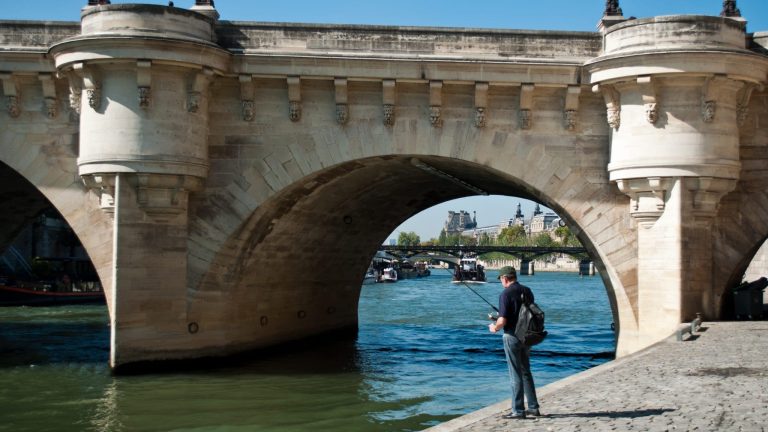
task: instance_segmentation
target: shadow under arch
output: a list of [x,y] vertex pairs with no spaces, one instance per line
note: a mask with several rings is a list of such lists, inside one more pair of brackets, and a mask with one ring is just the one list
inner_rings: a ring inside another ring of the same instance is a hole
[[[219,288],[226,291],[226,298],[236,298],[237,302],[221,305],[221,316],[237,317],[240,326],[255,329],[249,332],[228,335],[243,348],[258,348],[274,342],[298,339],[297,328],[310,324],[314,334],[356,325],[361,282],[369,263],[384,239],[401,223],[421,211],[443,202],[481,193],[514,196],[539,202],[552,209],[566,221],[597,264],[607,292],[615,322],[619,324],[615,293],[596,248],[574,219],[551,197],[514,176],[475,162],[445,157],[418,155],[388,155],[354,160],[326,168],[293,183],[262,203],[229,239],[204,272],[190,294],[190,319],[195,320],[206,315],[206,303]],[[224,278],[217,269],[228,269]]]
[[[73,283],[89,281],[89,289],[93,289],[94,282],[99,282],[99,277],[87,252],[80,240],[77,233],[55,206],[43,193],[21,174],[4,162],[0,162],[0,199],[4,211],[0,213],[0,255],[13,248],[15,261],[25,261],[25,267],[30,270],[33,260],[39,259],[53,265],[53,271],[68,275]],[[0,266],[0,274],[12,280],[21,281],[31,285],[40,282],[46,282],[39,278],[47,276],[29,270],[23,274],[12,274],[14,269]],[[74,300],[60,302],[72,305]],[[35,239],[35,235],[44,237],[44,240]],[[15,243],[22,244],[20,249],[14,247]]]
[[727,280],[725,285],[722,290],[722,299],[720,303],[720,318],[727,320],[732,320],[736,318],[736,313],[733,289],[739,285],[742,281],[749,282],[753,282],[750,280],[745,280],[745,274],[761,248],[765,246],[768,241],[768,235],[755,240],[755,244],[741,256],[741,258],[735,265]]
[[0,160],[0,200],[3,206],[3,210],[0,214],[0,253],[4,252],[28,223],[47,209],[52,209],[53,206],[40,191],[19,173]]

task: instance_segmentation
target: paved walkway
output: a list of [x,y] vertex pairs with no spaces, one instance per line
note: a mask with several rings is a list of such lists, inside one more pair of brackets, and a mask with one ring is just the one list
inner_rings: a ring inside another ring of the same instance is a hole
[[768,321],[705,323],[694,339],[680,342],[673,337],[638,353],[597,367],[541,388],[538,392],[543,417],[521,420],[503,420],[500,415],[509,411],[510,404],[508,400],[431,428],[428,432],[519,431],[768,431]]

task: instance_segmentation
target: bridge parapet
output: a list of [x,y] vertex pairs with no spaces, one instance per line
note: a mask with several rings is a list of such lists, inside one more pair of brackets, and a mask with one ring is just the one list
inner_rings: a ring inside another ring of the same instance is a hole
[[605,44],[604,55],[615,55],[633,53],[666,51],[711,50],[730,50],[743,51],[745,47],[745,34],[746,22],[741,19],[694,15],[672,15],[630,20],[605,28]]
[[270,53],[277,54],[299,54],[334,57],[366,55],[376,57],[425,60],[441,58],[461,61],[484,58],[507,62],[517,61],[521,59],[551,63],[582,62],[599,55],[602,41],[598,32],[511,30],[396,26],[248,22],[224,21],[217,25],[218,43],[235,53],[250,54]]

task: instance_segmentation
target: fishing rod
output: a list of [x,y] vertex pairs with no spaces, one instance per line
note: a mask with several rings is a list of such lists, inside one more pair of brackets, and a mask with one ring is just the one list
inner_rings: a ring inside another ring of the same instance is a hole
[[[498,313],[499,311],[497,307],[492,304],[486,299],[476,291],[472,288],[465,282],[463,280],[459,280],[459,282],[471,291],[477,296],[490,306]],[[440,267],[442,268],[453,275],[453,274],[448,268]],[[490,318],[490,313],[489,316]]]

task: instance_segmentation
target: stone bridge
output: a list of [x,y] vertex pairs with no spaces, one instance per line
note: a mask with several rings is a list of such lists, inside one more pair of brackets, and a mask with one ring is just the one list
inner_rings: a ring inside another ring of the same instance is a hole
[[372,256],[387,235],[405,219],[440,202],[479,193],[527,197],[550,207],[568,222],[597,264],[608,291],[618,331],[618,356],[634,352],[671,334],[679,323],[701,311],[708,321],[727,317],[727,288],[736,283],[768,234],[768,33],[745,34],[746,22],[732,9],[719,16],[670,16],[630,20],[608,7],[597,32],[532,31],[232,22],[220,20],[212,1],[199,1],[191,10],[166,6],[115,4],[99,0],[83,8],[81,23],[0,21],[0,77],[4,110],[0,115],[0,191],[5,209],[0,240],[5,245],[38,210],[51,204],[65,217],[90,255],[106,290],[111,324],[111,366],[120,367],[134,362],[224,355],[356,326],[360,283]]

